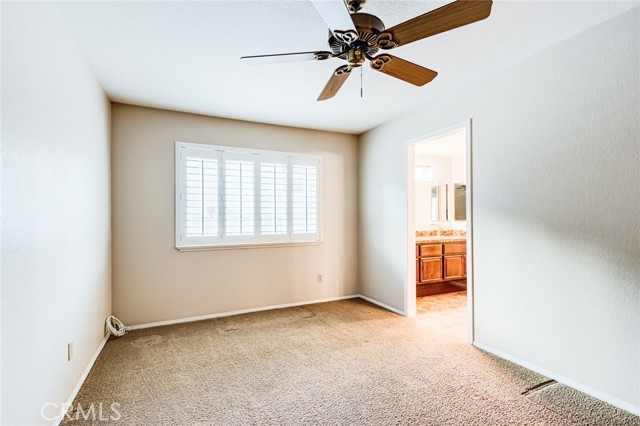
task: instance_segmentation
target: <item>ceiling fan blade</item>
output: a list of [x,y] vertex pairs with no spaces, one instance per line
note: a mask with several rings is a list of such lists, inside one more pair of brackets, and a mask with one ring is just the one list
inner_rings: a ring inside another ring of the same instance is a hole
[[380,48],[387,49],[403,45],[485,19],[490,15],[492,6],[492,0],[459,0],[399,24],[383,32],[379,38]]
[[335,96],[348,77],[350,77],[351,69],[348,65],[344,65],[336,69],[322,91],[317,100],[320,101],[329,99]]
[[417,86],[422,86],[430,82],[437,76],[437,72],[397,57],[387,54],[381,54],[371,59],[371,68]]
[[320,51],[314,52],[305,52],[293,53],[275,54],[265,55],[247,56],[241,57],[241,63],[249,65],[260,65],[291,62],[315,60],[323,60],[333,56],[332,52]]
[[353,22],[350,14],[344,0],[311,0],[313,4],[325,22],[330,31],[334,34],[335,37],[350,43],[357,39],[357,31]]

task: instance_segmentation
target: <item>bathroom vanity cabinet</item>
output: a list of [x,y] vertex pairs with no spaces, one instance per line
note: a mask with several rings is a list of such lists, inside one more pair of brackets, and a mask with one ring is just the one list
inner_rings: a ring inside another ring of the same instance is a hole
[[423,296],[466,290],[466,240],[439,240],[433,240],[416,242],[416,292],[418,297]]

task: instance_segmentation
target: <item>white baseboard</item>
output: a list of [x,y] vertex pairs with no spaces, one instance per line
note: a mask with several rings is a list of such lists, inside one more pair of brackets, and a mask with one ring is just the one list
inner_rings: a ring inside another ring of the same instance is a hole
[[395,313],[399,314],[403,316],[407,316],[405,312],[393,307],[361,294],[358,294],[357,297],[359,297],[369,302],[377,305],[383,308],[391,311]]
[[[67,401],[65,406],[71,407],[76,396],[84,383],[94,364],[109,338],[111,334],[107,334],[103,339],[92,357],[89,362],[83,373],[69,397]],[[63,420],[66,413],[61,413],[55,421],[54,419],[53,425],[58,426]]]
[[252,308],[197,316],[176,319],[142,324],[130,326],[130,330],[136,330],[162,326],[199,321],[243,314],[277,309],[293,307],[312,304],[329,302],[361,297],[361,295],[355,295],[341,296],[328,298],[283,304]]
[[475,341],[473,345],[478,348],[504,359],[512,362],[554,380],[562,384],[577,390],[626,411],[636,415],[640,415],[640,407],[623,401],[585,385],[551,371],[545,369],[513,356],[491,347]]

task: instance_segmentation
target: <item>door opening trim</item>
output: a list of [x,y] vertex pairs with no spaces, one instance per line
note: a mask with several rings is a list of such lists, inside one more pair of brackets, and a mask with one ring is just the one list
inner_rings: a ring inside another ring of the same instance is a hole
[[465,129],[466,147],[466,172],[467,188],[466,195],[467,213],[466,217],[467,265],[467,340],[472,345],[475,339],[474,322],[474,281],[473,208],[473,169],[472,118],[429,132],[405,142],[405,150],[407,158],[406,165],[407,192],[406,196],[407,250],[406,281],[404,291],[405,305],[404,314],[411,317],[416,315],[416,273],[415,260],[411,254],[415,252],[415,186],[414,181],[415,159],[415,144],[461,129]]

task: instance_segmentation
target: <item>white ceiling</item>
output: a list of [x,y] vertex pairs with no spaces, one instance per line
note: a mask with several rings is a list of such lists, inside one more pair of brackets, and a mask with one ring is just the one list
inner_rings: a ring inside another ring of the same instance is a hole
[[[484,76],[637,6],[639,2],[583,1],[561,2],[495,1],[491,16],[486,20],[394,49],[391,53],[439,72],[439,76],[430,84],[419,88],[364,67],[364,98],[360,98],[360,73],[355,71],[335,98],[322,102],[315,101],[334,69],[344,63],[339,59],[261,66],[242,66],[239,56],[306,51],[326,50],[327,28],[309,1],[234,1],[120,2],[57,2],[59,8],[66,19],[105,92],[113,101],[237,119],[359,134],[419,106],[437,93]],[[363,11],[377,15],[389,27],[449,2],[369,0]]]

